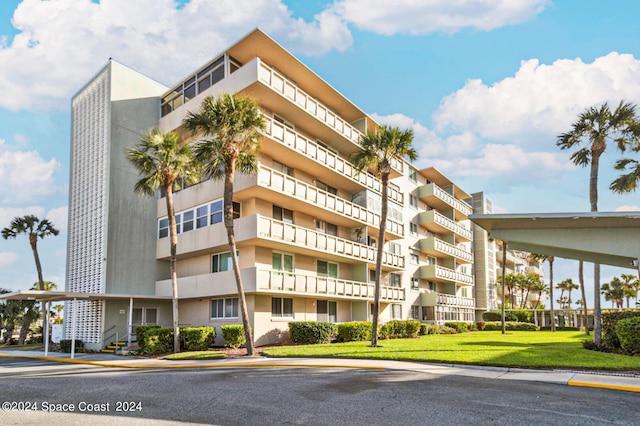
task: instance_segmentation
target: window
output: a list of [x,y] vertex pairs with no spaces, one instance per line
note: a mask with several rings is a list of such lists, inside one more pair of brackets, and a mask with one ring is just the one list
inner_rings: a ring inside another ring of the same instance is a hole
[[196,209],[196,228],[200,228],[208,226],[209,222],[208,211],[210,206],[206,205],[205,206],[201,206]]
[[[227,271],[232,270],[232,262],[230,252],[221,253],[212,255],[212,273]],[[235,256],[239,256],[238,251]]]
[[194,229],[194,210],[188,210],[190,211],[185,211],[182,215],[183,222],[182,225],[182,232],[186,232],[190,231]]
[[176,214],[175,213],[176,229],[176,233],[179,234],[181,233],[181,217],[182,217],[180,213]]
[[168,218],[164,218],[159,220],[158,227],[158,237],[159,239],[168,237],[169,235],[169,222]]
[[411,319],[417,320],[420,320],[420,306],[412,305],[411,308],[411,315],[410,313]]
[[321,300],[317,300],[316,304],[317,308],[317,321],[330,322],[337,322],[337,302],[333,301]]
[[412,236],[418,236],[418,226],[416,223],[412,222],[410,224],[410,232]]
[[392,273],[389,276],[389,282],[391,287],[401,287],[401,276],[400,274]]
[[211,225],[215,224],[220,223],[223,221],[223,202],[221,199],[210,204],[210,223]]
[[325,221],[321,220],[316,220],[316,231],[326,234],[330,235],[337,236],[338,230],[338,229],[337,225],[329,223]]
[[273,218],[277,220],[283,221],[283,222],[292,224],[294,223],[293,216],[293,211],[276,205],[273,205]]
[[410,195],[409,199],[410,201],[410,206],[414,208],[418,208],[418,199],[414,195]]
[[402,305],[400,304],[392,304],[391,309],[392,307],[392,319],[396,320],[397,318],[398,320],[402,319]]
[[409,179],[413,182],[417,182],[417,173],[415,169],[411,168],[409,168]]
[[293,255],[279,252],[272,252],[272,268],[274,271],[285,272],[293,273],[294,267],[294,260]]
[[338,154],[338,152],[320,140],[316,140],[317,145],[331,153]]
[[369,270],[369,282],[371,283],[375,283],[377,274],[376,275],[376,270]]
[[273,297],[272,300],[272,317],[277,318],[289,317],[293,317],[293,298],[289,298]]
[[277,161],[273,160],[273,169],[279,172],[292,177],[294,176],[294,169],[283,164]]
[[419,290],[419,278],[413,277],[411,279],[411,290]]
[[317,275],[320,276],[334,278],[338,278],[338,263],[329,262],[321,260],[317,260]]
[[389,244],[389,252],[393,254],[400,255],[401,253],[401,245],[397,243],[391,242]]
[[435,282],[428,282],[428,289],[431,291],[437,291],[437,286]]
[[211,304],[211,319],[220,318],[238,318],[238,298],[222,298],[220,299],[212,299]]
[[410,255],[410,263],[416,265],[420,264],[419,263],[419,256],[417,253],[413,252],[411,252]]
[[321,181],[317,180],[316,183],[316,187],[329,193],[335,195],[337,195],[337,189]]
[[282,124],[291,129],[293,129],[295,128],[292,124],[288,122],[283,118],[275,114],[273,116],[274,121],[275,121]]

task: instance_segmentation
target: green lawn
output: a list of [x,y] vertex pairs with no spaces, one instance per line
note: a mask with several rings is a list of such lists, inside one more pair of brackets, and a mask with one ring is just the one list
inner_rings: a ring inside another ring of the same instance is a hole
[[168,360],[202,360],[225,359],[225,353],[218,351],[192,351],[190,352],[183,352],[175,354],[168,355],[163,357],[163,359]]
[[270,348],[264,351],[265,355],[276,357],[315,357],[360,358],[415,361],[509,367],[552,369],[629,370],[640,371],[640,357],[610,354],[582,349],[582,341],[589,338],[581,332],[555,332],[545,331],[531,332],[515,331],[502,335],[500,331],[483,331],[449,335],[428,335],[413,339],[380,340],[381,347],[371,348],[369,342],[353,342],[336,344],[285,346]]

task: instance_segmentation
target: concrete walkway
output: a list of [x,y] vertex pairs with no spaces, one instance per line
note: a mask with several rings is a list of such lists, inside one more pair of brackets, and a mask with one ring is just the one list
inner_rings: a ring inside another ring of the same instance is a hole
[[640,375],[605,372],[582,372],[562,370],[534,370],[510,368],[438,364],[398,361],[325,358],[289,358],[243,357],[214,360],[188,360],[174,361],[132,356],[122,356],[93,353],[89,354],[79,353],[72,359],[70,354],[54,352],[44,356],[44,352],[34,351],[0,350],[0,357],[33,359],[57,362],[91,365],[106,367],[145,369],[226,368],[269,367],[292,367],[341,368],[414,371],[440,375],[457,375],[489,379],[530,381],[552,383],[572,386],[600,388],[633,392],[640,392]]

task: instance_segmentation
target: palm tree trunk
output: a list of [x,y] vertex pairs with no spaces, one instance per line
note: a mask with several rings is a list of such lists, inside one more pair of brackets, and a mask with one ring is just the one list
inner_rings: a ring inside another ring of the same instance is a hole
[[388,189],[389,173],[381,173],[382,191],[381,217],[378,238],[378,242],[376,258],[376,276],[374,290],[374,302],[372,326],[372,336],[371,347],[377,347],[378,343],[378,329],[380,304],[381,282],[381,277],[384,239],[386,230],[386,223],[388,212]]
[[554,332],[556,331],[555,322],[554,304],[553,293],[553,264],[554,260],[551,256],[548,260],[550,272],[550,283],[549,287],[550,303],[550,315],[551,331]]
[[[37,235],[33,234],[29,234],[29,239],[33,254],[36,266],[38,278],[38,289],[41,291],[45,290],[41,264],[37,248]],[[47,329],[43,328],[43,340],[45,343],[48,338],[48,327],[45,328]],[[44,313],[45,311],[45,302],[41,302],[41,308]],[[22,337],[22,330],[21,335]]]
[[582,302],[583,300],[582,307],[584,315],[584,321],[585,333],[588,337],[590,333],[588,325],[588,308],[586,298],[586,292],[584,283],[583,262],[581,259],[579,262],[579,279],[581,292]]
[[[596,345],[601,345],[602,339],[602,331],[600,293],[600,265],[596,263],[594,266],[594,338],[593,340]],[[590,175],[590,196],[591,212],[597,212],[598,210],[597,204],[598,198],[597,183],[598,185],[598,174],[599,160],[601,153],[594,152],[592,151],[592,157]]]
[[506,325],[505,320],[506,312],[505,303],[506,305],[505,294],[506,270],[506,264],[507,242],[503,240],[502,264],[502,278],[501,313],[501,331],[504,336],[506,333]]
[[174,342],[174,353],[178,353],[180,349],[179,322],[178,301],[177,268],[177,231],[173,199],[173,182],[171,182],[165,187],[166,197],[166,203],[170,229],[170,270],[172,282],[172,306],[173,320]]
[[236,247],[233,218],[233,190],[236,158],[232,158],[225,166],[224,193],[224,220],[227,234],[230,253],[237,289],[239,305],[241,313],[245,336],[247,352],[248,356],[254,356],[254,344],[247,307],[246,299],[236,251]]

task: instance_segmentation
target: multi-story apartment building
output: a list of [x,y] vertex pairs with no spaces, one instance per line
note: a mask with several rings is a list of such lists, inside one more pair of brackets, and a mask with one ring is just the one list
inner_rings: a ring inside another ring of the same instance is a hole
[[[188,112],[198,109],[203,98],[233,92],[257,99],[267,125],[261,143],[258,173],[253,176],[237,175],[233,192],[237,248],[250,317],[257,346],[285,339],[289,320],[353,321],[370,319],[376,274],[382,274],[381,320],[416,318],[426,321],[474,320],[472,233],[467,219],[472,207],[463,200],[470,196],[434,168],[420,170],[401,159],[394,161],[389,192],[389,212],[385,241],[377,241],[380,222],[381,182],[371,173],[358,173],[348,159],[358,150],[360,136],[379,127],[375,121],[260,30],[255,30],[168,90],[127,69],[128,76],[151,86],[150,91],[130,96],[151,106],[142,109],[146,119],[138,121],[134,109],[122,117],[112,112],[119,107],[117,99],[100,99],[105,106],[86,105],[78,101],[92,95],[93,82],[74,97],[74,127],[72,163],[98,177],[108,200],[100,209],[101,218],[121,218],[92,231],[103,248],[98,254],[84,250],[70,251],[70,265],[105,264],[117,273],[96,272],[96,279],[103,285],[86,290],[106,294],[103,301],[87,302],[102,313],[102,330],[153,322],[169,324],[171,287],[167,265],[170,253],[165,199],[152,200],[153,209],[128,204],[140,198],[132,193],[135,171],[127,163],[123,148],[134,145],[137,135],[153,126],[181,132],[182,123]],[[222,217],[222,181],[205,181],[177,192],[174,199],[178,224],[178,280],[181,325],[220,325],[239,322],[237,297]],[[105,123],[107,137],[76,136],[76,129],[84,126],[76,113],[84,107]],[[77,222],[78,206],[93,205],[72,176],[70,224]],[[92,81],[106,81],[113,91],[127,92],[131,82],[109,78],[114,69],[124,68],[112,62]],[[95,154],[118,158],[96,163],[82,160],[83,138],[92,140],[103,149]],[[76,247],[88,238],[79,230],[69,234],[69,247]],[[383,269],[375,271],[376,250],[383,250]],[[126,132],[107,131],[123,127],[117,120],[137,123]],[[84,280],[69,275],[68,290],[83,289],[75,284]],[[115,176],[128,176],[115,189]],[[130,216],[141,222],[129,223],[129,209],[137,209]],[[108,295],[114,288],[123,293],[117,297]],[[93,311],[85,310],[79,314],[91,316]],[[116,254],[103,258],[104,251]]]

